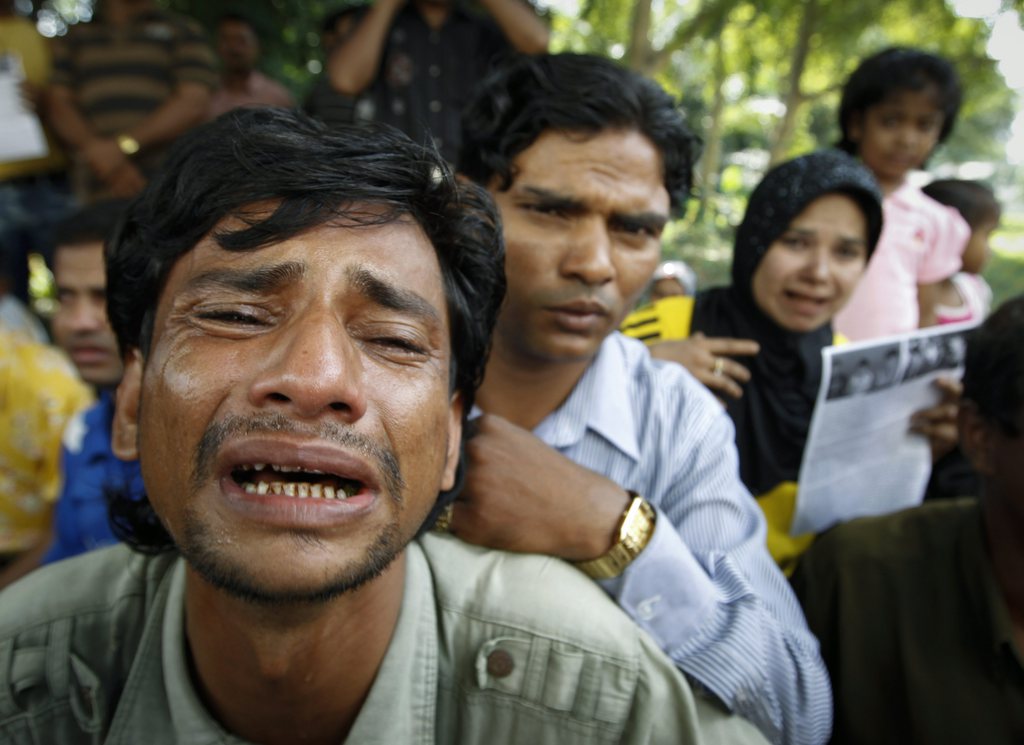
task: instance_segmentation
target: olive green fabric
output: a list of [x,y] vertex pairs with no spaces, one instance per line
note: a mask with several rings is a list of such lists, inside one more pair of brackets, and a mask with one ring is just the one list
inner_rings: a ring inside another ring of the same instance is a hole
[[[405,594],[397,628],[373,686],[346,742],[393,744],[397,743],[571,745],[575,743],[765,743],[755,728],[694,694],[673,664],[597,586],[564,562],[542,557],[507,554],[470,547],[450,537],[429,535],[408,547]],[[138,745],[238,743],[205,710],[190,681],[184,642],[184,563],[175,556],[142,557],[116,546],[43,569],[0,595],[0,739],[5,745],[91,743]]]
[[1021,654],[1014,646],[1009,611],[996,584],[986,550],[978,501],[970,499],[938,502],[887,516],[853,521],[822,534],[802,558],[792,580],[831,675],[836,709],[833,743],[927,743],[931,745],[977,743],[992,745],[1024,743],[1024,669]]

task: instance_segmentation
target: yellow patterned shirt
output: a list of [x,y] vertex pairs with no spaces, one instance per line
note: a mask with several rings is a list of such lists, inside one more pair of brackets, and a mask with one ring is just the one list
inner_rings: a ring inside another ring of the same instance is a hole
[[60,488],[60,446],[63,430],[70,417],[91,402],[92,396],[88,387],[78,379],[76,372],[62,352],[51,346],[39,344],[11,331],[0,329],[0,556],[15,554],[32,546],[49,527],[52,507]]

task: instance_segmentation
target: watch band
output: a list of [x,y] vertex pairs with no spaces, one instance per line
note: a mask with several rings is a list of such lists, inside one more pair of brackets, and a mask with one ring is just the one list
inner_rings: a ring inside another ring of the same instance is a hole
[[647,545],[654,531],[656,512],[644,498],[635,492],[629,491],[632,498],[623,515],[616,543],[603,555],[591,560],[573,562],[575,566],[593,579],[605,579],[619,576],[642,551]]
[[131,156],[137,153],[140,149],[140,144],[136,139],[126,134],[118,134],[115,138],[116,144],[123,154],[127,156]]

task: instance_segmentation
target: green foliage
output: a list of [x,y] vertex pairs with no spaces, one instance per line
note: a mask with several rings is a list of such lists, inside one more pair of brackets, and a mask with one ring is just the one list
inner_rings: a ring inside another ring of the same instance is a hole
[[1001,303],[1024,292],[1024,252],[1004,253],[995,251],[983,274],[993,290],[993,307],[997,307]]
[[1003,214],[998,231],[993,234],[991,241],[993,253],[983,272],[983,276],[993,289],[993,307],[1012,297],[1024,293],[1024,213]]

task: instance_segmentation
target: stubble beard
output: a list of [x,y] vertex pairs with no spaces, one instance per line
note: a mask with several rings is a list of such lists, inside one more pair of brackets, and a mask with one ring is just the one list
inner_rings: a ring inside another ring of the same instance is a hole
[[[316,436],[340,443],[359,452],[375,463],[382,479],[383,495],[398,507],[395,517],[377,533],[359,561],[339,568],[328,578],[313,587],[279,589],[267,586],[256,572],[240,558],[231,556],[223,541],[195,509],[185,510],[181,534],[174,537],[179,552],[198,575],[211,585],[238,599],[257,605],[272,606],[323,604],[358,588],[379,576],[404,550],[412,536],[403,537],[396,514],[401,511],[405,484],[395,452],[351,431],[330,425],[317,428]],[[232,436],[264,433],[295,432],[301,430],[285,417],[278,415],[263,415],[251,417],[233,417],[209,426],[196,448],[190,486],[194,495],[210,479],[216,454],[224,442]],[[297,552],[326,548],[321,537],[309,531],[290,531]]]

